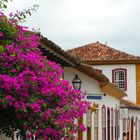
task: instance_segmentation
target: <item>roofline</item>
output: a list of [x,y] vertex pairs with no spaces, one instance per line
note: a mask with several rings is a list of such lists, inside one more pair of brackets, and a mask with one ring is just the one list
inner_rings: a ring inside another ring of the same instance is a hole
[[73,67],[79,71],[84,73],[90,77],[96,80],[101,83],[109,83],[109,80],[105,75],[97,73],[95,69],[94,69],[90,66],[88,66],[84,64],[81,63],[80,65]]
[[40,42],[41,44],[46,46],[53,51],[63,57],[69,61],[71,62],[69,63],[72,63],[74,65],[79,65],[80,61],[80,59],[75,59],[77,58],[74,59],[71,55],[67,53],[62,49],[60,48],[62,47],[60,47],[50,40],[44,37],[43,36]]
[[[79,71],[83,72],[84,73],[94,79],[98,81],[99,82],[109,82],[109,80],[105,75],[97,73],[95,69],[94,70],[91,66],[84,64],[82,64],[80,60],[75,58],[76,57],[72,57],[69,53],[66,52],[57,45],[51,41],[44,37],[43,37],[41,41],[41,44],[45,45],[50,49],[54,51],[56,53],[68,60],[69,62],[74,64],[73,67]],[[44,47],[43,45],[42,47]]]
[[109,80],[105,75],[97,73],[95,69],[94,70],[91,66],[84,64],[82,64],[77,67],[73,67],[79,71],[84,73],[92,78],[96,80],[100,83],[100,87],[102,91],[106,92],[106,94],[108,94],[118,98],[118,99],[122,99],[124,96],[128,96],[127,95],[124,91],[120,89],[116,86],[113,84],[109,82]]
[[140,107],[136,106],[120,106],[120,108],[126,108],[136,110],[140,110]]
[[125,99],[121,99],[120,103],[124,104],[128,106],[135,106],[136,104],[132,102]]
[[121,99],[120,103],[123,104],[125,104],[120,107],[121,108],[125,108],[137,110],[140,110],[140,106],[139,106],[134,103],[133,103],[130,101],[123,99]]
[[140,60],[94,60],[92,61],[82,61],[85,63],[89,65],[100,65],[98,64],[103,65],[107,65],[114,64],[112,65],[123,64],[140,64]]
[[114,85],[110,83],[108,78],[104,75],[96,72],[96,70],[89,65],[82,63],[74,57],[73,57],[68,53],[66,52],[57,45],[51,41],[46,38],[43,37],[43,39],[41,41],[42,44],[47,46],[48,48],[52,50],[56,53],[68,60],[72,63],[76,64],[72,67],[83,73],[96,80],[100,83],[101,86],[102,84],[102,89],[104,88],[108,88],[112,89],[113,92],[110,92],[109,89],[106,93],[116,97],[120,99],[121,98],[127,95],[126,94],[126,93],[118,88]]

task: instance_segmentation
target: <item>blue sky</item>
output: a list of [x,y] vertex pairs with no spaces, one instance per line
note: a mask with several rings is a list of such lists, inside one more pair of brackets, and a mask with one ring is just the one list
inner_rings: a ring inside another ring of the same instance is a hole
[[140,56],[140,7],[139,9],[140,4],[140,0],[133,0],[135,1],[129,0],[14,0],[11,2],[9,2],[7,12],[8,13],[12,11],[14,12],[17,10],[22,10],[32,6],[34,4],[39,4],[40,6],[37,12],[33,13],[32,16],[27,18],[27,21],[24,25],[37,29],[39,28],[43,35],[47,37],[65,50],[80,46],[94,42],[98,41],[102,43],[107,42],[108,46],[133,54]]

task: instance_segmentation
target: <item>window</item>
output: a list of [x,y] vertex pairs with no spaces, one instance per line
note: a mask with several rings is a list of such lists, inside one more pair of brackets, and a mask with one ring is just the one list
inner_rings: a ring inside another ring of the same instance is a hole
[[131,119],[131,140],[133,140],[134,134],[134,116],[132,116]]
[[135,119],[135,140],[137,140],[138,130],[137,126],[138,120],[137,116]]
[[[87,140],[90,140],[91,138],[91,134],[92,120],[92,112],[89,108],[87,111]],[[83,139],[78,139],[81,140]]]
[[127,138],[127,119],[125,118],[123,119],[122,120],[122,125],[123,129],[122,127],[123,133],[122,134],[123,140]]
[[113,140],[114,134],[113,136],[113,131],[114,119],[113,108],[111,108],[111,140]]
[[118,132],[120,132],[119,119],[119,110],[115,109],[115,140],[118,140],[120,137],[120,133]]
[[106,140],[106,109],[104,105],[102,107],[102,140]]
[[112,70],[112,81],[116,86],[125,91],[127,90],[127,70],[122,68],[118,68],[120,69],[116,69]]
[[128,117],[127,122],[127,138],[131,137],[130,136],[130,117]]
[[107,135],[108,139],[106,140],[110,140],[110,108],[108,106],[107,111]]

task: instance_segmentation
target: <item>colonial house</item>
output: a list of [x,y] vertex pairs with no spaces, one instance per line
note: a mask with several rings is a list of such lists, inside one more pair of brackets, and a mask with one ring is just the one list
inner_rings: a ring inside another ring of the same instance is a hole
[[[69,50],[68,52],[71,56],[80,58],[83,63],[92,66],[93,68],[107,76],[111,82],[123,91],[127,93],[127,97],[126,97],[122,100],[121,101],[121,110],[122,108],[124,114],[128,114],[122,119],[122,130],[124,134],[123,138],[127,137],[127,139],[131,140],[136,139],[140,139],[140,134],[135,134],[139,131],[137,131],[137,127],[140,127],[140,106],[139,108],[140,102],[140,57],[135,56],[112,48],[106,45],[107,44],[102,44],[97,41],[97,42]],[[136,121],[134,124],[134,120]],[[136,132],[134,135],[134,131]],[[131,124],[131,129],[130,127]],[[135,126],[135,131],[134,129]]]
[[126,99],[138,105],[140,105],[140,57],[128,54],[124,52],[119,51],[110,47],[105,44],[102,44],[97,41],[98,42],[90,44],[67,51],[73,56],[79,57],[82,61],[84,63],[92,66],[107,76],[111,82],[127,93],[128,96],[124,99]]

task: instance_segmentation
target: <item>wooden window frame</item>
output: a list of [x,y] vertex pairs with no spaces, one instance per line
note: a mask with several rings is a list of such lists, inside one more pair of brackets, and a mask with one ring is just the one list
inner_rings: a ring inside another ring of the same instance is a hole
[[[115,72],[119,72],[119,71],[124,73],[124,88],[123,89],[119,87],[121,89],[125,91],[127,91],[127,69],[123,68],[116,68],[118,69],[113,69],[112,72],[112,83],[115,84]],[[118,80],[118,82],[119,82],[119,81]]]
[[138,134],[138,117],[135,117],[135,140],[139,139],[138,138],[137,136]]
[[130,136],[131,140],[134,140],[134,116],[132,116],[131,119],[131,135],[130,133],[131,137]]
[[127,122],[127,139],[131,138],[130,137],[130,117],[128,117]]
[[111,118],[111,125],[110,123],[111,127],[111,130],[110,128],[111,132],[110,131],[111,134],[111,140],[114,140],[114,128],[113,130],[114,126],[114,112],[112,111],[114,111],[112,107],[111,110],[111,114],[110,112]]
[[122,138],[123,140],[127,138],[127,120],[128,119],[124,118],[122,120]]
[[[102,107],[102,140],[106,140],[106,108],[104,104]],[[104,119],[105,122],[103,122]],[[104,118],[103,119],[103,117],[104,117]],[[104,125],[105,125],[105,126],[104,127]]]
[[111,134],[111,117],[110,116],[111,114],[109,106],[107,109],[107,140],[111,140],[111,136],[110,138]]
[[115,114],[114,113],[115,117],[115,140],[118,140],[120,138],[120,134],[119,131],[120,133],[120,129],[119,120],[120,120],[119,117],[119,110],[117,109],[114,110]]

